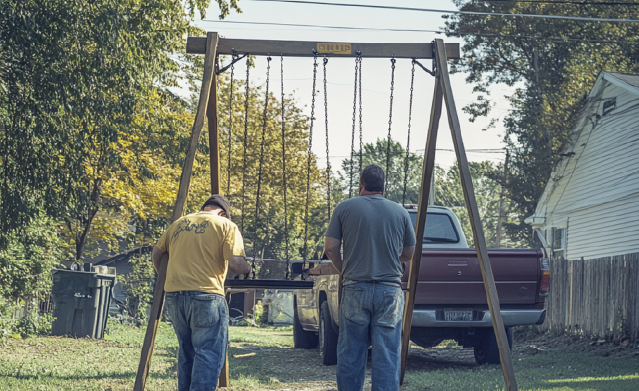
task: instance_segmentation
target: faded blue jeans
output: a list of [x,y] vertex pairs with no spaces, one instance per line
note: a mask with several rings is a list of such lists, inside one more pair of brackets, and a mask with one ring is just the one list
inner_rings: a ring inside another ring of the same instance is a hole
[[166,307],[174,328],[179,343],[178,362],[178,391],[205,391],[215,390],[220,373],[225,361],[228,341],[228,308],[225,298],[220,295],[194,291],[166,292]]
[[404,305],[404,294],[399,286],[393,286],[370,282],[359,282],[343,287],[340,309],[340,316],[339,335],[337,353],[337,383],[339,391],[361,391],[364,383],[367,359],[368,347],[372,345],[372,386],[371,391],[397,391],[399,387],[401,347],[401,329]]

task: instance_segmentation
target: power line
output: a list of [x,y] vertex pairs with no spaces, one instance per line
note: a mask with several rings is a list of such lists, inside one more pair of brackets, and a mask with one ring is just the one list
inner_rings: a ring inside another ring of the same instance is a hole
[[525,17],[547,19],[570,20],[621,23],[619,22],[635,23],[639,23],[639,20],[633,19],[596,18],[590,17],[567,16],[553,15],[525,14],[494,13],[492,12],[465,11],[447,10],[408,7],[386,6],[380,5],[358,4],[339,3],[312,1],[290,0],[247,0],[257,2],[275,2],[314,5],[322,5],[346,7],[367,8],[393,10],[425,12],[441,13],[461,15],[481,15],[485,16],[520,17]]
[[535,0],[534,0],[486,0],[486,2],[491,3],[533,3],[556,4],[564,4],[587,5],[593,5],[597,6],[602,5],[609,6],[626,5],[635,6],[639,5],[639,3],[635,2],[600,2],[562,1]]
[[[212,23],[233,24],[262,25],[313,28],[319,28],[349,30],[387,31],[396,32],[418,32],[427,33],[444,34],[447,32],[440,30],[406,29],[374,28],[368,27],[333,26],[325,25],[296,24],[286,23],[262,22],[216,20],[203,19],[202,22]],[[451,36],[466,36],[470,35],[484,37],[511,38],[541,40],[553,42],[595,43],[608,44],[638,43],[635,41],[616,41],[608,40],[606,41],[594,39],[565,38],[540,36],[520,35],[513,35],[467,32],[463,33],[452,33]],[[268,1],[266,0],[258,0],[261,1]]]

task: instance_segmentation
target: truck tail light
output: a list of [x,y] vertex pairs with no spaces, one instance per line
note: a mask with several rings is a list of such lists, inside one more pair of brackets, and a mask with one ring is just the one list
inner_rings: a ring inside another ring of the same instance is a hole
[[539,296],[548,296],[550,285],[550,273],[549,262],[548,258],[542,258],[540,261],[540,266],[542,274],[540,285]]

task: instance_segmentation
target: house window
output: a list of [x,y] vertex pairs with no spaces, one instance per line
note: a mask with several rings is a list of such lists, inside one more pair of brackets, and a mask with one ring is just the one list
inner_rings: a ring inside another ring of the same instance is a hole
[[603,105],[602,116],[604,116],[608,114],[615,109],[616,109],[616,98],[612,98],[605,101],[604,101]]
[[554,227],[556,228],[552,228],[552,242],[553,254],[555,258],[560,258],[564,257],[565,253],[565,249],[566,229],[564,228],[558,228]]

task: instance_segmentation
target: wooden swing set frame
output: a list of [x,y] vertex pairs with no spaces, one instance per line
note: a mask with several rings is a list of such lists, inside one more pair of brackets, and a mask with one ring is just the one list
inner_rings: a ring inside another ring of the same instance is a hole
[[[476,200],[467,158],[462,138],[460,124],[450,82],[447,59],[460,59],[460,44],[444,44],[443,40],[437,38],[431,43],[334,43],[287,41],[245,40],[220,38],[217,32],[209,32],[206,37],[189,37],[187,41],[187,54],[205,54],[203,79],[194,123],[184,163],[172,217],[173,222],[182,216],[188,194],[197,143],[202,131],[205,114],[208,120],[211,180],[211,194],[221,194],[217,94],[216,87],[218,55],[280,55],[290,57],[313,57],[318,53],[336,58],[347,57],[433,59],[433,69],[436,80],[426,143],[416,227],[416,238],[423,237],[432,175],[433,177],[437,135],[444,101],[446,105],[448,120],[459,166],[463,192],[467,207],[494,329],[496,334],[505,384],[508,391],[517,390],[510,350],[500,310],[499,301]],[[161,263],[155,286],[151,311],[142,350],[134,387],[135,391],[144,390],[164,302],[164,286],[168,261],[166,256]],[[403,382],[406,366],[416,289],[422,255],[422,247],[417,245],[410,264],[402,330],[401,380]],[[219,387],[229,387],[228,357],[219,378]]]

